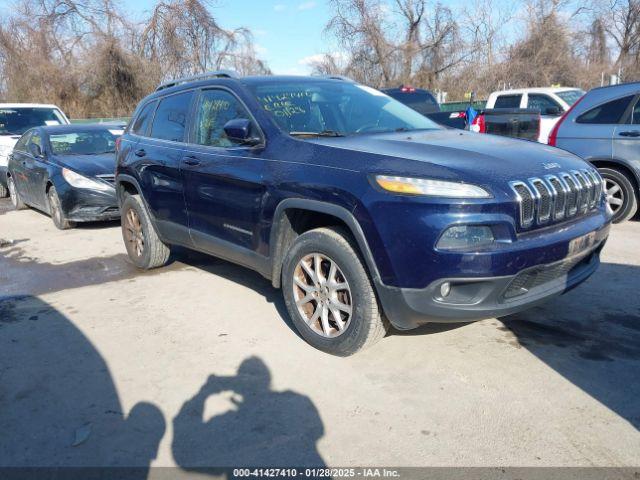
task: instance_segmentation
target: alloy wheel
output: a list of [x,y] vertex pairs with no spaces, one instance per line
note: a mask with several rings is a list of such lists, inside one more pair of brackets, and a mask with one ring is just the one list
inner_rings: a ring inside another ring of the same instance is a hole
[[141,257],[143,255],[145,243],[144,240],[144,236],[141,222],[139,216],[135,210],[130,208],[127,212],[125,219],[124,232],[126,240],[130,247],[130,251],[135,253],[137,257]]
[[352,318],[353,312],[352,296],[348,281],[337,263],[325,255],[318,253],[314,253],[306,256],[299,261],[294,271],[293,286],[294,297],[298,311],[309,328],[315,333],[323,337],[332,338],[339,336],[346,331]]
[[52,217],[53,217],[58,225],[62,224],[62,218],[60,205],[58,197],[50,191],[48,195],[49,203]]
[[624,192],[620,185],[614,180],[610,178],[604,178],[605,186],[605,190],[606,200],[613,213],[615,214],[624,206],[625,198]]

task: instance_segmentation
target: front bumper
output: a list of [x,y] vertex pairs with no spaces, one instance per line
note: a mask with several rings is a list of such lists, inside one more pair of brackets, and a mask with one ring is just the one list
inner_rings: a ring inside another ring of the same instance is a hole
[[[512,275],[489,277],[473,277],[469,278],[455,277],[438,279],[423,289],[399,288],[377,284],[377,290],[386,316],[395,327],[402,330],[408,330],[430,322],[467,322],[509,315],[530,308],[577,286],[595,272],[599,264],[599,256],[608,236],[609,226],[607,225],[601,229],[574,239],[566,257],[554,262],[528,267]],[[441,288],[444,283],[450,283],[450,292],[446,297],[442,297]]]
[[68,220],[75,222],[113,221],[120,219],[120,213],[116,197],[115,192],[104,192],[85,189],[78,189],[67,187],[62,191],[58,191],[63,211]]

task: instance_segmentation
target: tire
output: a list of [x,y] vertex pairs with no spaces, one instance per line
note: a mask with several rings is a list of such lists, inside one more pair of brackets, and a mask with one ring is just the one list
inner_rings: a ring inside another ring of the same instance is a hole
[[7,177],[7,185],[11,202],[14,209],[17,210],[22,210],[26,208],[26,206],[23,202],[17,189],[14,181],[12,177]]
[[61,230],[66,230],[75,227],[75,223],[68,220],[61,206],[57,191],[54,186],[51,186],[47,193],[47,199],[49,208],[49,212],[55,227]]
[[598,169],[605,182],[607,201],[613,213],[612,223],[621,223],[633,217],[638,209],[638,199],[632,181],[623,173],[615,169],[602,167]]
[[147,270],[160,267],[166,265],[170,256],[170,248],[160,240],[153,226],[149,215],[139,195],[126,195],[121,210],[121,225],[124,243],[130,258],[136,267]]
[[4,185],[0,183],[0,198],[5,198],[9,195],[8,188],[4,186]]
[[[330,227],[308,231],[297,238],[285,256],[282,272],[282,287],[286,306],[296,328],[300,334],[309,344],[322,351],[339,356],[349,356],[374,344],[384,336],[389,324],[381,314],[371,280],[351,236],[344,229]],[[309,272],[317,272],[319,263],[320,275],[313,276]]]

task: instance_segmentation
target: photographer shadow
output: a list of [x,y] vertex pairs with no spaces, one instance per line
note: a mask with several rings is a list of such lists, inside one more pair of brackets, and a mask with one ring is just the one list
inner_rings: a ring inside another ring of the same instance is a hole
[[[186,470],[217,475],[227,474],[230,467],[324,467],[325,463],[317,450],[316,443],[324,434],[324,427],[317,410],[309,398],[293,391],[275,391],[271,389],[271,375],[263,361],[256,357],[250,357],[242,362],[238,369],[237,375],[222,377],[211,375],[194,397],[186,401],[173,422],[174,434],[172,448],[174,459],[179,466]],[[230,395],[229,410],[204,420],[205,405],[210,397],[225,394]]]

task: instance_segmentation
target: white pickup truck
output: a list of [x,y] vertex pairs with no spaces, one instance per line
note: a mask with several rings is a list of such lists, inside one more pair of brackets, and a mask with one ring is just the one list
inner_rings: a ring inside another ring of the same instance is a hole
[[503,108],[523,108],[540,110],[541,115],[540,126],[540,131],[538,139],[540,143],[548,143],[548,138],[551,131],[560,118],[585,92],[579,88],[561,87],[557,88],[527,88],[497,91],[490,94],[486,105],[486,109]]
[[56,105],[21,103],[0,103],[0,198],[7,196],[8,192],[6,187],[8,158],[12,151],[14,146],[23,133],[34,127],[45,125],[69,124],[70,122],[64,113]]

